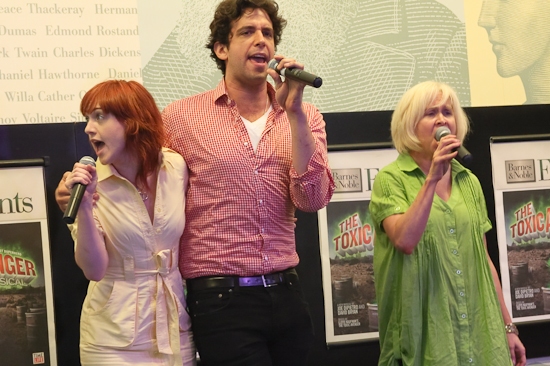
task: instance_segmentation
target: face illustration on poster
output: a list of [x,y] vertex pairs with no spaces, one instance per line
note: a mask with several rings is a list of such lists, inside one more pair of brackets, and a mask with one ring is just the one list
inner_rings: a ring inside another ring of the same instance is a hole
[[499,75],[506,78],[518,75],[521,79],[525,90],[526,98],[525,104],[544,104],[550,102],[550,28],[548,24],[550,20],[550,1],[544,0],[513,1],[491,0],[483,0],[482,8],[478,20],[478,25],[486,29],[489,41],[492,45],[492,49],[497,59],[496,67]]
[[[391,110],[405,91],[420,80],[427,78],[439,78],[455,87],[462,104],[470,103],[467,56],[463,17],[462,3],[455,0],[378,1],[358,0],[303,0],[297,8],[295,0],[277,0],[289,21],[276,52],[290,55],[305,65],[307,71],[319,74],[331,84],[321,89],[305,88],[304,98],[325,112],[338,112]],[[156,39],[144,44],[147,63],[143,70],[143,80],[161,108],[183,95],[188,96],[216,86],[221,76],[204,48],[203,30],[208,28],[212,12],[219,0],[207,0],[200,2],[189,0],[161,0],[165,3],[173,4],[173,8],[156,6],[154,10],[142,12],[152,15],[140,20],[140,33]],[[158,24],[175,18],[175,14],[182,14],[171,29],[165,26],[167,33],[158,31]],[[432,42],[434,34],[438,34],[438,42]],[[142,26],[152,30],[142,32]],[[145,0],[139,4],[149,4]]]

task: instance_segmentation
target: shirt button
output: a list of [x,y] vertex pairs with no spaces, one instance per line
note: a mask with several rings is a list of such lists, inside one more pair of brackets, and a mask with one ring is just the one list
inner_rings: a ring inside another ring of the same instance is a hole
[[462,314],[461,317],[461,318],[465,319],[466,318],[466,314]]
[[456,255],[457,253],[458,255],[458,251],[455,249],[451,251],[453,252],[452,253]]
[[266,256],[268,255],[264,256],[264,261],[268,261],[268,256]]
[[449,214],[451,211],[448,209],[446,209],[445,213]]
[[248,146],[248,142],[246,142],[245,141],[244,146]]
[[461,270],[457,270],[456,272],[459,276],[461,274]]
[[471,359],[470,357],[468,360],[469,363],[472,363],[473,361],[472,357]]
[[258,173],[259,175],[258,170],[254,170],[254,174],[258,175]]
[[454,229],[450,229],[449,231],[452,235],[455,231]]
[[260,206],[261,205],[263,204],[263,200],[260,199],[259,202]]
[[464,292],[462,291],[460,291],[459,294],[462,298],[464,296]]

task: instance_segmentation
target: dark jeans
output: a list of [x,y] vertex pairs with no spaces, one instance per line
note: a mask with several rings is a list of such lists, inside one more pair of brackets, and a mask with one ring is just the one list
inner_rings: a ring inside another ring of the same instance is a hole
[[297,279],[291,283],[265,288],[260,286],[254,287],[219,288],[188,292],[187,302],[191,316],[194,341],[200,356],[202,366],[302,366],[306,364],[307,354],[313,342],[313,329],[308,307],[304,299],[300,285]]

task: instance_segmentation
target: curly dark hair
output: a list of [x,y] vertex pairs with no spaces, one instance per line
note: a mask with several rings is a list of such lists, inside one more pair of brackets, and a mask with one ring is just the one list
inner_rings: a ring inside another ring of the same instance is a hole
[[214,18],[210,25],[211,33],[206,48],[211,49],[211,58],[216,62],[217,66],[225,76],[226,65],[224,60],[219,59],[214,51],[214,46],[217,42],[229,47],[231,29],[233,22],[239,20],[246,9],[261,9],[265,11],[269,17],[272,23],[275,48],[280,43],[283,29],[286,25],[286,20],[278,15],[279,6],[274,0],[223,0],[218,6],[215,12]]

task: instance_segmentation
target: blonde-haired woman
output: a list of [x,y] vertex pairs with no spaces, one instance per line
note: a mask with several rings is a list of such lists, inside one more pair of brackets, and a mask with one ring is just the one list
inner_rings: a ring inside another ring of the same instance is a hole
[[[375,223],[374,269],[376,278],[376,293],[379,306],[380,357],[379,365],[452,366],[472,364],[488,366],[510,365],[513,359],[515,365],[525,365],[525,350],[519,339],[504,302],[497,272],[487,252],[485,234],[491,228],[480,183],[476,177],[456,160],[457,149],[468,132],[469,122],[453,89],[442,83],[429,81],[417,85],[406,92],[393,113],[391,124],[392,139],[399,154],[397,160],[382,169],[376,176],[370,206],[370,211]],[[439,127],[447,127],[452,132],[437,141],[434,135]]]

